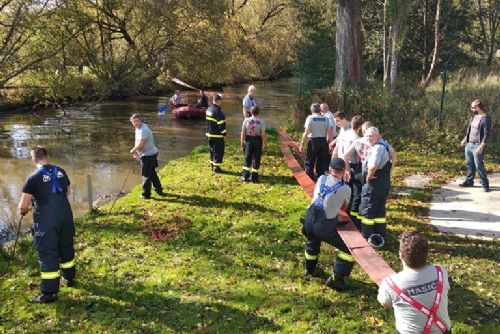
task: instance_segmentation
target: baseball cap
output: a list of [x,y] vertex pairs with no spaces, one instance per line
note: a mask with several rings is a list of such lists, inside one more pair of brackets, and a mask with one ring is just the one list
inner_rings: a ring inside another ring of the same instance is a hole
[[213,97],[213,101],[217,101],[222,100],[222,96],[218,94],[215,94]]
[[340,158],[335,158],[331,160],[330,164],[330,168],[334,169],[335,170],[341,170],[345,169],[346,165],[344,160]]

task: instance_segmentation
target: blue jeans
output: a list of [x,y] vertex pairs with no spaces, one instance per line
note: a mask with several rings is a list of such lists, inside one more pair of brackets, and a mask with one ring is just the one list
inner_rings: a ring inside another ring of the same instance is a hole
[[489,182],[487,176],[486,169],[485,169],[483,160],[484,156],[484,149],[482,154],[476,154],[479,144],[472,143],[468,142],[465,148],[465,153],[467,169],[466,183],[473,184],[476,171],[478,172],[480,179],[481,185],[485,188],[489,188]]

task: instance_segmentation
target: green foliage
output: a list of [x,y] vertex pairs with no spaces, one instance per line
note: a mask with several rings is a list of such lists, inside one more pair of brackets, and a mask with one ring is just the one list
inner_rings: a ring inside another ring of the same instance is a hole
[[[380,129],[384,136],[400,142],[404,145],[417,142],[437,153],[447,154],[461,151],[459,144],[464,135],[464,130],[471,114],[468,108],[470,102],[478,98],[482,100],[493,120],[493,134],[487,151],[496,160],[500,155],[499,144],[500,140],[499,127],[500,111],[495,107],[500,103],[498,71],[494,68],[483,72],[475,70],[466,70],[450,73],[445,97],[444,110],[442,116],[443,131],[438,131],[440,103],[442,86],[439,80],[432,83],[427,90],[425,95],[418,94],[420,88],[406,84],[406,91],[401,90],[399,94],[392,94],[379,84],[375,83],[364,89],[350,88],[346,95],[332,88],[317,91],[312,95],[299,99],[296,105],[297,110],[306,111],[311,102],[318,101],[329,103],[331,110],[343,110],[344,104],[349,117],[360,114],[375,124]],[[294,118],[295,126],[301,127],[304,116]]]

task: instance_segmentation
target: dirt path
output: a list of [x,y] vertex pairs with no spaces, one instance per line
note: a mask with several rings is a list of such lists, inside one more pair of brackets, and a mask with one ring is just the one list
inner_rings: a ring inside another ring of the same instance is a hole
[[463,177],[448,184],[435,192],[433,196],[430,212],[431,223],[443,232],[449,232],[473,238],[488,239],[496,239],[500,238],[500,174],[488,175],[490,183],[491,192],[485,193],[476,179],[476,186],[472,188],[462,188],[457,185],[463,181]]

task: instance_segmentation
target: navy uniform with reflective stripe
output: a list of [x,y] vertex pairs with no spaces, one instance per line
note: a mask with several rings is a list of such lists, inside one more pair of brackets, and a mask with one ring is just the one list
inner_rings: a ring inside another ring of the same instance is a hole
[[38,254],[41,272],[41,293],[46,294],[58,293],[61,269],[63,278],[69,281],[73,280],[76,272],[75,267],[73,240],[75,232],[72,210],[66,195],[70,182],[65,171],[54,165],[47,164],[37,170],[27,178],[22,191],[33,196],[33,203],[34,207],[33,214],[34,225],[33,230],[33,238],[34,246]]
[[348,203],[351,193],[350,188],[342,181],[331,175],[323,175],[318,180],[315,190],[315,195],[311,204],[308,208],[304,220],[304,233],[307,238],[305,250],[305,268],[309,274],[313,272],[318,262],[318,258],[320,251],[321,242],[325,242],[337,248],[338,251],[333,270],[334,275],[338,277],[346,277],[350,275],[354,264],[354,259],[350,253],[348,248],[337,232],[338,218],[338,213],[343,203]]
[[210,161],[213,169],[215,168],[219,168],[222,166],[224,153],[224,136],[226,136],[226,123],[225,116],[220,107],[216,104],[212,104],[206,109],[207,130],[206,135],[208,139],[210,151]]
[[[381,139],[372,147],[367,151],[365,160],[363,164],[362,179],[364,182],[361,195],[360,214],[362,216],[361,223],[362,221],[361,231],[364,237],[368,238],[374,233],[378,234],[385,238],[386,232],[386,203],[390,190],[390,174],[392,166],[391,157],[391,149],[389,145]],[[370,156],[376,154],[382,163],[378,167],[373,179],[369,182],[365,182],[368,171],[368,163]]]
[[318,178],[328,170],[329,159],[329,155],[327,137],[327,133],[330,123],[328,118],[320,114],[316,113],[307,117],[305,127],[310,129],[310,136],[307,142],[307,150],[304,168],[307,174],[311,179],[315,180],[314,173],[314,169]]
[[243,122],[242,128],[246,131],[245,144],[245,159],[242,174],[243,178],[248,181],[249,180],[253,182],[258,182],[259,174],[259,170],[261,162],[262,150],[263,143],[262,138],[262,132],[265,131],[265,124],[263,120],[253,115],[252,117],[246,118]]

